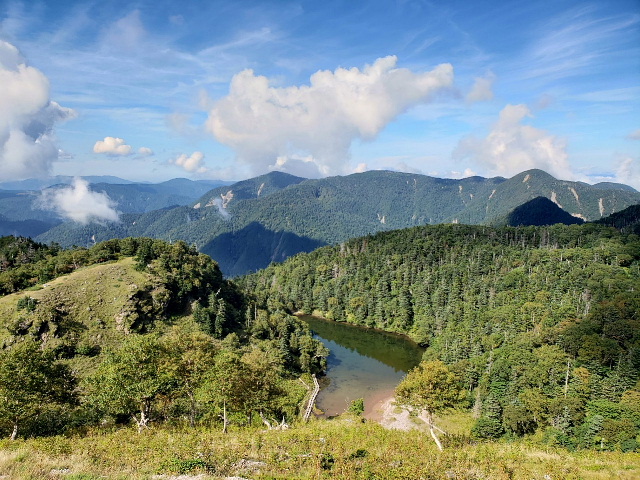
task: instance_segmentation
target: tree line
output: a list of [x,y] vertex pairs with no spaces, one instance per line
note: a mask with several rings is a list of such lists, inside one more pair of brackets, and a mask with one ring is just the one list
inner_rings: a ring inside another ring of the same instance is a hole
[[315,314],[334,320],[405,333],[426,347],[425,361],[442,361],[458,380],[460,389],[466,392],[465,404],[476,416],[475,435],[485,438],[539,434],[549,442],[574,447],[637,449],[640,430],[640,383],[640,295],[640,238],[636,235],[593,224],[567,226],[500,228],[459,225],[426,226],[363,237],[295,257],[239,280],[241,287],[254,293],[259,305]]

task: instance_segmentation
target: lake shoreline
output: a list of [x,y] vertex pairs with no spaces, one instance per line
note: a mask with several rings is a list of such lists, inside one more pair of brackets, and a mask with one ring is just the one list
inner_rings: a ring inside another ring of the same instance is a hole
[[316,402],[318,409],[324,412],[323,416],[328,418],[342,414],[348,409],[352,402],[361,397],[364,401],[364,418],[380,418],[380,407],[383,402],[394,395],[395,389],[407,372],[419,364],[424,350],[406,336],[333,321],[318,317],[304,315],[299,317],[309,325],[315,337],[323,342],[331,353],[327,358],[327,368],[325,377],[321,381],[322,388]]

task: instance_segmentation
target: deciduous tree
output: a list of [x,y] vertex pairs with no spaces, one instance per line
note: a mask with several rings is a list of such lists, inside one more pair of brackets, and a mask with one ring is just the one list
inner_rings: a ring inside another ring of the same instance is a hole
[[8,422],[12,430],[11,439],[17,438],[20,425],[27,420],[35,418],[51,407],[72,404],[76,399],[76,380],[67,366],[56,362],[51,351],[41,349],[37,343],[32,341],[25,341],[16,344],[7,350],[0,352],[0,421]]
[[397,387],[395,392],[397,401],[402,405],[410,409],[414,409],[420,412],[425,412],[431,435],[440,450],[442,450],[442,446],[435,432],[439,428],[434,425],[433,415],[445,409],[456,406],[461,400],[461,391],[455,375],[440,361],[427,361],[422,363],[408,373],[404,379]]

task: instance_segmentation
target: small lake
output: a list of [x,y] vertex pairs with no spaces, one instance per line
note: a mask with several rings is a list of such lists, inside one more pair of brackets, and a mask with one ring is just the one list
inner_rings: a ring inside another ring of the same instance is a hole
[[337,415],[344,412],[354,399],[364,398],[365,416],[370,416],[379,402],[392,395],[396,386],[404,377],[405,373],[420,362],[424,350],[405,336],[327,320],[310,316],[300,316],[302,320],[306,321],[317,338],[321,340],[330,350],[326,377],[320,381],[323,387],[317,398],[316,405],[327,416]]

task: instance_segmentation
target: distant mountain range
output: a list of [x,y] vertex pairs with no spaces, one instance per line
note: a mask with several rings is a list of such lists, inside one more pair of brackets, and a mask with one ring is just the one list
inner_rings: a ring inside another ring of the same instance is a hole
[[[27,179],[16,181],[0,182],[0,190],[39,190],[56,185],[70,185],[76,177],[70,176],[57,175],[51,177]],[[90,184],[106,183],[104,184],[155,184],[152,182],[137,182],[124,179],[114,176],[107,175],[103,176],[79,176]],[[168,182],[172,182],[176,180],[196,183],[209,186],[209,188],[214,188],[218,186],[233,183],[217,180],[201,180],[193,181],[185,179],[173,179]]]
[[[43,242],[57,242],[63,245],[84,245],[114,237],[147,236],[169,240],[182,239],[197,246],[199,250],[212,256],[226,275],[235,276],[265,267],[272,261],[281,261],[294,254],[311,250],[326,244],[337,244],[348,239],[387,230],[437,223],[510,224],[515,220],[530,224],[533,216],[536,224],[596,220],[640,202],[640,193],[625,185],[607,183],[595,185],[559,180],[540,170],[528,170],[509,179],[473,177],[457,180],[386,171],[377,171],[312,180],[276,172],[210,190],[185,205],[173,207],[167,205],[148,212],[138,207],[138,213],[123,213],[120,223],[82,225],[71,223],[60,224],[39,235],[36,240]],[[132,195],[131,205],[118,199],[122,212],[134,212],[138,201]],[[512,215],[514,209],[542,196],[548,201],[537,200]],[[103,190],[116,199],[119,186]]]
[[[122,213],[142,213],[154,210],[189,204],[211,189],[226,184],[221,181],[194,181],[186,179],[175,179],[160,183],[135,183],[116,177],[101,176],[97,177],[80,177],[89,182],[91,191],[106,193],[117,205],[116,209]],[[57,176],[46,179],[32,179],[15,182],[0,183],[0,235],[13,235],[35,237],[65,221],[52,212],[38,208],[38,200],[43,188],[64,188],[72,182],[74,177]]]

